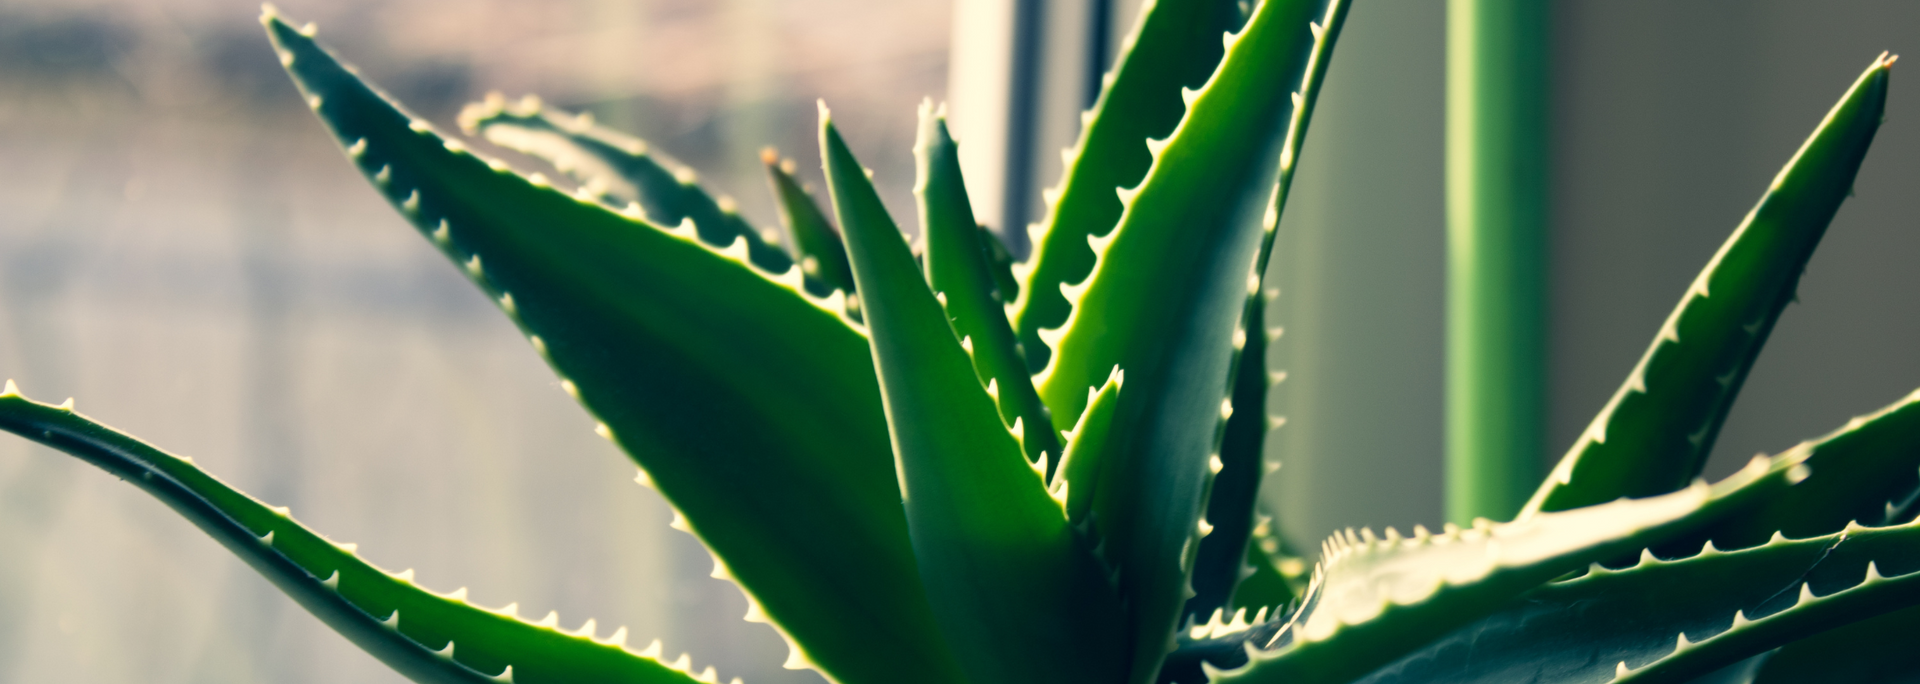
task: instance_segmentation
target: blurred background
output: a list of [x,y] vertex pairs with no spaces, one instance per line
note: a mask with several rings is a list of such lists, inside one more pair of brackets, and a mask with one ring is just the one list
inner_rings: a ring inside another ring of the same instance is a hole
[[[768,628],[739,621],[746,604],[691,538],[667,529],[668,510],[570,400],[508,322],[369,189],[295,94],[261,35],[251,0],[0,0],[0,371],[38,400],[77,397],[79,410],[184,455],[391,569],[414,567],[426,587],[470,587],[477,602],[617,626],[752,683],[821,681],[814,673],[780,670],[786,649]],[[971,176],[982,216],[1013,224],[1040,211],[1036,189],[1058,180],[1058,147],[1071,141],[1088,82],[1138,9],[1124,0],[551,0],[539,3],[492,0],[287,1],[281,8],[421,115],[450,131],[460,106],[494,89],[588,111],[682,159],[762,225],[775,220],[755,152],[772,143],[817,180],[814,99],[824,97],[910,231],[913,106],[953,94],[959,129],[974,169],[1016,168],[1004,177]],[[1681,292],[1851,80],[1882,50],[1920,54],[1920,6],[1905,0],[1633,1],[1556,3],[1553,21],[1550,458],[1557,458],[1630,369]],[[1269,278],[1284,291],[1272,322],[1286,328],[1270,362],[1289,374],[1272,401],[1289,422],[1269,440],[1283,467],[1265,491],[1291,541],[1306,548],[1335,527],[1441,522],[1444,4],[1433,0],[1361,0],[1350,15],[1313,123]],[[400,682],[154,500],[81,463],[9,437],[0,441],[0,682]],[[1920,104],[1897,66],[1885,128],[1727,424],[1709,474],[1827,431],[1920,385]],[[1022,11],[1044,18],[1038,38],[970,40]],[[1036,113],[1025,125],[999,126],[993,113],[1017,105]],[[994,78],[1009,59],[1033,66],[1024,85]]]

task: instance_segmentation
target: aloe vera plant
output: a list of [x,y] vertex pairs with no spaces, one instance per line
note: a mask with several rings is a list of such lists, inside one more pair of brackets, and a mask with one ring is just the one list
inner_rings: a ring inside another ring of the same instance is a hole
[[[676,511],[675,527],[699,538],[752,605],[746,619],[770,625],[789,641],[791,668],[813,668],[833,682],[1010,682],[1685,681],[1719,670],[1746,681],[1800,681],[1830,673],[1905,673],[1913,664],[1883,637],[1920,622],[1920,392],[1708,485],[1698,477],[1717,430],[1882,122],[1891,57],[1877,58],[1830,111],[1687,291],[1627,381],[1515,520],[1430,530],[1342,531],[1305,559],[1281,544],[1258,505],[1268,388],[1265,268],[1312,111],[1348,9],[1346,0],[1267,0],[1248,9],[1233,2],[1151,2],[1086,123],[1023,264],[973,214],[942,107],[923,105],[916,149],[919,238],[911,245],[823,103],[820,124],[825,203],[771,152],[765,158],[786,233],[755,226],[678,165],[637,140],[532,100],[479,102],[460,118],[468,133],[547,160],[580,187],[571,194],[486,156],[399,107],[270,8],[262,20],[282,63],[354,165],[525,332],[530,345]],[[420,587],[177,457],[61,406],[27,400],[10,381],[0,396],[0,427],[81,458],[149,492],[215,538],[320,619],[400,673],[420,682],[718,682],[719,673],[587,624],[572,630]],[[1851,670],[1824,669],[1835,648]]]

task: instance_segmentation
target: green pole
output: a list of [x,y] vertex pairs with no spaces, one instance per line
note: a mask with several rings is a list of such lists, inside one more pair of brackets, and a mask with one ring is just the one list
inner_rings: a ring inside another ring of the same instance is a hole
[[1512,519],[1538,484],[1544,444],[1546,198],[1547,0],[1449,0],[1447,24],[1446,178],[1447,221],[1446,378],[1446,504],[1448,520],[1467,525],[1473,518]]

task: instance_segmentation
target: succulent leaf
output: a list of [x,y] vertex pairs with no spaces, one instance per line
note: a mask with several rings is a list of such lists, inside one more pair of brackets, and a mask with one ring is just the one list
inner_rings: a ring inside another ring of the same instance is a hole
[[1755,684],[1793,684],[1816,681],[1847,682],[1851,684],[1889,684],[1911,680],[1913,672],[1920,672],[1920,651],[1912,648],[1913,635],[1920,629],[1920,606],[1912,606],[1842,626],[1783,646],[1759,665],[1751,681]]
[[[1811,633],[1920,604],[1920,526],[1908,525],[1884,528],[1849,527],[1841,532],[1798,540],[1777,537],[1762,546],[1726,552],[1707,546],[1690,557],[1665,561],[1647,553],[1634,567],[1616,570],[1595,566],[1579,578],[1545,585],[1512,602],[1505,610],[1468,626],[1361,681],[1370,683],[1552,681],[1685,682]],[[1792,681],[1868,681],[1846,677],[1840,652],[1821,652],[1818,674]]]
[[1094,495],[1102,478],[1100,472],[1107,460],[1114,445],[1111,436],[1114,429],[1113,421],[1124,382],[1124,371],[1116,366],[1107,379],[1097,390],[1089,390],[1088,406],[1072,431],[1056,474],[1050,481],[1057,496],[1063,495],[1065,510],[1070,521],[1076,525],[1084,525],[1093,509]]
[[1201,514],[1224,419],[1228,419],[1236,334],[1242,323],[1247,295],[1258,290],[1257,264],[1281,167],[1291,165],[1290,124],[1305,124],[1304,116],[1289,116],[1312,104],[1295,91],[1320,67],[1345,17],[1345,1],[1273,0],[1259,5],[1241,33],[1226,36],[1227,54],[1209,83],[1193,95],[1185,117],[1163,143],[1154,143],[1154,161],[1139,187],[1121,192],[1126,208],[1115,230],[1092,241],[1098,261],[1087,281],[1066,289],[1075,307],[1054,341],[1052,359],[1037,381],[1057,427],[1066,428],[1079,419],[1089,387],[1116,365],[1125,368],[1136,388],[1120,396],[1110,457],[1103,463],[1094,508],[1109,556],[1117,562],[1134,632],[1134,682],[1152,681],[1189,597],[1188,574],[1204,524]]
[[799,291],[800,272],[769,275],[747,263],[743,242],[723,251],[706,245],[687,230],[664,230],[544,186],[472,154],[387,101],[304,34],[269,12],[263,20],[293,79],[357,165],[404,214],[499,303],[602,426],[602,433],[625,450],[795,649],[790,664],[817,667],[844,684],[897,681],[908,674],[918,681],[958,682],[962,678],[933,621],[914,564],[870,356],[862,331],[848,324],[836,299],[814,300]]
[[1059,463],[1061,452],[1059,434],[1038,395],[1001,302],[997,301],[988,245],[982,243],[991,234],[979,228],[971,210],[961,173],[957,147],[947,129],[944,111],[935,112],[927,102],[920,111],[921,123],[915,150],[919,175],[916,191],[923,229],[925,275],[931,290],[939,294],[955,335],[970,342],[971,361],[982,385],[994,387],[999,414],[1004,423],[1022,425],[1021,445],[1029,462]]
[[701,239],[716,247],[728,247],[737,239],[745,241],[751,262],[769,272],[785,272],[792,261],[773,238],[753,228],[735,209],[732,199],[723,196],[717,200],[699,185],[693,171],[661,155],[643,141],[597,124],[589,114],[574,115],[548,107],[531,96],[513,104],[495,95],[482,102],[468,105],[460,114],[460,127],[470,134],[478,134],[497,145],[543,159],[580,184],[587,193],[617,208],[636,202],[647,220],[657,225],[677,226],[684,220],[692,220]]
[[[941,628],[972,682],[1113,682],[1125,671],[1119,602],[1091,556],[1074,535],[1059,504],[1046,491],[1041,468],[1029,464],[978,377],[953,323],[926,283],[902,234],[887,214],[866,173],[841,138],[822,105],[822,156],[835,211],[845,235],[856,284],[860,292],[899,472],[900,488],[921,577]],[[940,118],[923,115],[922,165],[953,165],[952,152],[926,149],[940,136]],[[937,193],[965,192],[935,180],[922,197],[933,211],[958,198],[940,198]],[[975,226],[970,220],[943,228],[971,238]],[[980,256],[978,244],[966,239],[976,266]],[[957,291],[948,298],[949,308],[960,298]],[[957,259],[930,251],[929,258]],[[932,235],[935,244],[953,238]]]
[[1224,55],[1220,34],[1238,29],[1246,17],[1235,0],[1143,2],[1142,14],[1096,103],[1084,116],[1078,142],[1067,153],[1067,165],[1059,189],[1033,239],[1030,267],[1011,309],[1031,370],[1038,371],[1049,360],[1050,348],[1040,339],[1039,330],[1060,327],[1068,316],[1072,304],[1059,293],[1060,286],[1083,281],[1092,270],[1095,258],[1087,239],[1109,234],[1124,210],[1114,190],[1137,186],[1153,161],[1146,141],[1166,138],[1183,117],[1182,89],[1202,86]]
[[797,260],[809,278],[827,287],[853,293],[853,280],[845,249],[839,234],[814,198],[793,174],[793,160],[781,159],[776,151],[769,147],[761,153],[782,219]]
[[1774,179],[1766,193],[1692,283],[1628,378],[1528,502],[1521,515],[1573,508],[1623,497],[1640,497],[1678,489],[1699,473],[1739,389],[1778,317],[1793,297],[1802,270],[1842,201],[1850,194],[1855,175],[1882,120],[1892,59],[1883,54],[1861,75]]
[[1285,555],[1284,548],[1276,542],[1268,520],[1261,520],[1254,528],[1249,537],[1241,578],[1235,588],[1229,610],[1270,608],[1277,615],[1281,609],[1300,597],[1294,586],[1294,577],[1305,573],[1294,569],[1291,576],[1283,567],[1289,563],[1304,569],[1304,560]]
[[1212,679],[1223,682],[1312,684],[1350,681],[1410,653],[1468,623],[1501,610],[1508,602],[1552,579],[1595,562],[1658,543],[1722,517],[1741,512],[1806,478],[1805,453],[1790,451],[1773,458],[1758,458],[1733,476],[1711,486],[1701,482],[1676,492],[1635,500],[1623,500],[1561,512],[1539,514],[1510,523],[1492,524],[1482,519],[1471,529],[1450,526],[1438,536],[1419,528],[1411,539],[1389,530],[1385,536],[1347,531],[1328,540],[1303,607],[1257,649],[1248,649],[1250,663],[1212,662],[1206,668],[1234,667]]
[[990,274],[998,301],[1009,304],[1016,299],[1020,291],[1019,281],[1014,275],[1012,266],[1016,261],[1009,249],[996,233],[983,225],[979,227],[980,239],[986,250]]
[[688,684],[717,681],[711,666],[697,677],[682,663],[662,663],[658,641],[644,653],[627,649],[625,627],[603,641],[589,626],[578,631],[562,630],[553,621],[531,622],[518,616],[514,607],[490,609],[467,602],[464,588],[449,594],[434,593],[415,584],[411,570],[397,574],[379,568],[358,556],[353,545],[331,541],[293,519],[285,508],[273,508],[229,486],[183,457],[175,456],[74,412],[70,403],[58,406],[26,400],[9,381],[0,396],[0,428],[82,459],[148,492],[211,536],[331,628],[409,679],[428,684],[631,682],[638,684]]
[[1884,524],[1889,503],[1915,487],[1920,471],[1920,390],[1868,416],[1857,417],[1829,435],[1797,445],[1809,474],[1805,481],[1759,504],[1754,510],[1724,520],[1673,541],[1659,550],[1675,555],[1693,552],[1709,541],[1724,551],[1764,544],[1776,533],[1798,539],[1837,532],[1856,522],[1869,525]]
[[1266,291],[1248,295],[1242,332],[1235,337],[1239,347],[1231,398],[1233,413],[1226,422],[1219,452],[1221,468],[1215,475],[1207,497],[1206,520],[1213,530],[1201,540],[1191,577],[1195,596],[1188,601],[1186,612],[1189,619],[1198,619],[1240,603],[1234,597],[1245,570],[1258,568],[1246,564],[1247,557],[1258,550],[1251,547],[1256,505],[1265,468],[1265,436],[1271,421],[1266,407],[1269,384],[1265,314]]

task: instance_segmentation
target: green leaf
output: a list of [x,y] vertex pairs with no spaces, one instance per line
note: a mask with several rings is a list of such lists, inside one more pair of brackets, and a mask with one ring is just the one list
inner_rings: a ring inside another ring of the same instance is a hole
[[1282,567],[1290,563],[1297,567],[1304,567],[1303,560],[1289,556],[1277,559],[1285,553],[1271,528],[1271,521],[1264,516],[1260,517],[1250,536],[1245,554],[1245,570],[1233,593],[1231,608],[1236,611],[1269,608],[1277,610],[1300,598],[1293,584],[1294,577],[1305,573],[1294,569],[1292,576]]
[[1012,254],[1000,237],[984,225],[978,227],[981,242],[985,247],[996,298],[1003,303],[1010,303],[1016,299],[1020,291],[1019,283],[1013,274],[1013,266],[1016,262]]
[[1055,497],[1064,499],[1066,512],[1070,522],[1078,526],[1086,525],[1092,513],[1096,490],[1102,478],[1101,471],[1109,458],[1114,444],[1111,438],[1114,429],[1113,420],[1124,381],[1124,371],[1116,366],[1111,371],[1105,382],[1096,390],[1090,389],[1088,405],[1074,429],[1066,433],[1069,438],[1055,475],[1050,480]]
[[925,275],[929,287],[940,296],[954,333],[967,345],[978,380],[991,389],[1003,423],[1016,426],[1027,460],[1044,464],[1049,479],[1061,453],[1059,434],[1034,388],[1027,366],[1005,313],[1004,304],[998,300],[987,245],[971,210],[962,176],[956,146],[947,129],[944,110],[934,113],[930,102],[921,105],[921,122],[915,149],[919,178],[915,189],[923,227]]
[[1678,489],[1699,473],[1737,393],[1784,307],[1792,300],[1800,274],[1843,199],[1851,192],[1853,180],[1883,117],[1891,61],[1884,54],[1864,72],[1772,182],[1764,196],[1696,278],[1627,379],[1530,500],[1521,515],[1573,508],[1623,497],[1640,497]]
[[[899,471],[901,491],[920,574],[943,632],[974,682],[1114,682],[1121,676],[1124,661],[1118,599],[1069,527],[1060,502],[1047,495],[1041,470],[1029,464],[1000,418],[945,312],[925,282],[903,237],[887,213],[865,172],[845,145],[822,104],[822,156],[835,211],[846,236],[850,260],[872,338],[872,349]],[[939,131],[922,129],[922,162],[951,163],[952,157],[924,148]],[[947,188],[933,187],[922,198],[937,208]],[[922,117],[927,128],[939,127],[939,118]],[[970,238],[972,222],[959,226]]]
[[484,102],[467,105],[458,118],[462,129],[503,147],[547,161],[580,184],[584,194],[617,207],[636,204],[649,222],[665,226],[674,226],[691,219],[701,239],[713,246],[727,247],[737,239],[746,241],[749,258],[754,264],[773,272],[784,272],[793,260],[775,244],[775,239],[755,229],[739,215],[731,197],[714,198],[697,183],[696,173],[650,149],[646,142],[596,124],[590,114],[571,115],[548,107],[532,96],[511,105],[495,93]]
[[1079,141],[1066,155],[1066,170],[1057,191],[1047,191],[1050,207],[1039,233],[1032,236],[1033,256],[1017,276],[1023,284],[1013,305],[1013,317],[1032,371],[1039,371],[1049,360],[1050,349],[1037,334],[1044,328],[1056,328],[1065,322],[1071,307],[1059,287],[1084,280],[1094,266],[1094,254],[1087,244],[1089,237],[1108,235],[1124,210],[1114,190],[1137,186],[1152,163],[1146,140],[1165,138],[1181,120],[1184,112],[1180,90],[1204,84],[1223,56],[1221,34],[1238,29],[1245,18],[1235,0],[1194,0],[1144,3],[1143,14],[1093,108],[1083,116]]
[[1207,497],[1206,519],[1212,530],[1201,540],[1192,575],[1193,596],[1185,606],[1188,619],[1198,620],[1240,604],[1236,598],[1236,588],[1246,574],[1258,570],[1245,561],[1256,549],[1250,548],[1262,476],[1266,472],[1265,437],[1271,422],[1266,403],[1270,382],[1266,361],[1269,338],[1265,317],[1268,291],[1248,295],[1243,316],[1243,335],[1235,337],[1240,346],[1232,388],[1232,415],[1228,418],[1219,450],[1222,467],[1215,477]]
[[78,457],[144,490],[195,524],[334,630],[409,679],[430,684],[629,682],[640,684],[687,684],[716,681],[711,666],[696,680],[685,658],[671,665],[659,661],[659,642],[642,653],[625,648],[625,627],[603,642],[590,619],[577,632],[559,629],[556,614],[535,624],[519,617],[514,606],[494,610],[468,603],[464,588],[448,594],[435,593],[415,585],[411,570],[397,574],[380,569],[356,555],[354,545],[330,541],[291,518],[287,509],[270,507],[222,482],[193,463],[75,413],[69,403],[57,406],[27,400],[9,380],[0,396],[0,428]]
[[854,293],[854,285],[844,246],[838,233],[810,193],[793,175],[793,160],[782,160],[772,147],[762,151],[762,160],[767,170],[777,203],[792,246],[804,273],[828,287]]
[[1236,667],[1214,678],[1221,682],[1312,684],[1350,681],[1422,648],[1462,626],[1503,609],[1512,600],[1554,578],[1592,563],[1656,544],[1724,516],[1735,515],[1805,479],[1804,454],[1791,451],[1771,459],[1758,458],[1730,478],[1710,486],[1702,482],[1673,493],[1532,516],[1511,523],[1492,524],[1482,519],[1465,531],[1450,524],[1440,536],[1418,528],[1411,539],[1390,530],[1381,538],[1368,531],[1336,534],[1326,545],[1303,608],[1257,647],[1249,663],[1213,662],[1209,668]]
[[1785,645],[1760,665],[1753,681],[1757,684],[1795,684],[1819,681],[1846,682],[1850,684],[1888,684],[1911,681],[1915,672],[1920,672],[1920,651],[1912,647],[1915,633],[1920,633],[1920,606],[1912,606],[1849,624]]
[[1312,89],[1293,91],[1322,72],[1345,13],[1345,1],[1271,0],[1260,5],[1241,33],[1227,37],[1227,54],[1209,83],[1191,96],[1188,114],[1164,142],[1150,142],[1154,163],[1137,189],[1121,191],[1125,212],[1111,235],[1091,240],[1098,262],[1085,283],[1067,289],[1075,309],[1059,332],[1047,334],[1054,356],[1036,380],[1058,428],[1077,422],[1090,388],[1115,365],[1125,368],[1135,389],[1121,395],[1111,456],[1103,466],[1094,504],[1108,556],[1119,564],[1122,591],[1130,603],[1134,662],[1130,682],[1152,681],[1190,592],[1188,575],[1200,535],[1205,489],[1218,463],[1220,425],[1229,412],[1229,384],[1247,296],[1259,288],[1254,268],[1268,228],[1278,220],[1272,192],[1297,153],[1288,133],[1304,125]]
[[961,677],[935,626],[915,569],[869,351],[863,334],[844,320],[839,296],[816,301],[801,293],[798,269],[770,276],[748,264],[743,241],[717,251],[686,230],[667,231],[529,181],[498,162],[479,158],[382,98],[304,34],[270,14],[263,21],[296,83],[363,172],[428,238],[497,301],[602,426],[601,431],[625,450],[758,607],[792,641],[794,665],[814,665],[846,684],[901,681],[959,682]]
[[1742,549],[1765,543],[1777,532],[1791,538],[1804,538],[1837,532],[1855,521],[1868,525],[1879,524],[1886,518],[1891,501],[1912,490],[1920,476],[1920,390],[1872,414],[1855,418],[1829,435],[1794,446],[1810,472],[1807,480],[1765,501],[1753,510],[1675,540],[1659,550],[1670,553],[1690,553],[1709,540],[1720,549]]
[[[1909,525],[1886,528],[1850,527],[1842,532],[1799,540],[1778,538],[1759,547],[1726,553],[1709,546],[1688,558],[1666,561],[1645,553],[1637,565],[1617,571],[1597,566],[1579,578],[1546,585],[1512,602],[1505,610],[1458,631],[1362,681],[1370,684],[1537,681],[1685,682],[1810,634],[1920,604],[1920,527]],[[1797,670],[1811,676],[1783,681],[1870,681],[1849,676],[1843,652],[1820,651],[1817,669]],[[1909,653],[1912,634],[1907,631],[1893,648]]]

